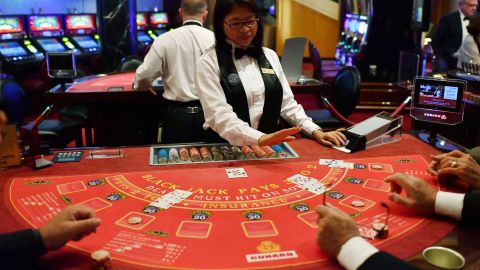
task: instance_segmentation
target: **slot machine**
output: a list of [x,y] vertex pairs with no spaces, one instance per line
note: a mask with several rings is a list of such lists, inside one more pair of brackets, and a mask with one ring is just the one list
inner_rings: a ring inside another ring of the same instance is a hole
[[79,48],[75,47],[75,46],[68,37],[65,36],[62,26],[60,16],[54,15],[32,15],[28,17],[28,27],[29,25],[28,33],[32,38],[34,42],[38,45],[40,49],[43,53],[50,52],[63,52],[69,50],[73,50],[75,54],[79,52]]
[[168,17],[166,12],[155,12],[150,14],[149,19],[149,25],[150,31],[149,29],[148,33],[151,37],[153,34],[156,38],[157,37],[163,34],[168,31],[169,23]]
[[144,49],[150,45],[156,37],[151,30],[152,34],[151,35],[147,34],[147,14],[145,13],[137,13],[136,16],[137,36],[138,45],[139,51],[143,50]]
[[99,54],[101,51],[101,44],[99,36],[97,33],[97,30],[95,22],[95,15],[91,14],[75,14],[73,15],[65,15],[65,27],[67,36],[74,44],[76,48],[80,48],[76,52],[77,56],[89,56]]
[[23,18],[22,16],[0,16],[0,59],[7,69],[11,67],[15,68],[21,66],[38,63],[44,59],[44,55],[40,51],[32,42],[28,37],[25,30]]

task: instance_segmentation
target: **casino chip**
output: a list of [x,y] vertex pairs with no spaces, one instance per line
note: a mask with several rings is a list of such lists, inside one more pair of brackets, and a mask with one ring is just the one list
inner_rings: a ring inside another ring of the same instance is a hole
[[355,200],[351,202],[351,205],[357,207],[362,207],[366,204],[362,201],[358,200]]
[[98,270],[102,269],[102,270],[110,268],[111,264],[111,258],[109,252],[105,250],[98,250],[92,253],[91,252],[92,265],[92,269]]
[[371,168],[376,170],[380,170],[384,167],[382,165],[378,164],[373,164],[372,163]]
[[128,223],[131,224],[140,224],[142,222],[142,218],[137,216],[133,216],[135,217],[131,217],[128,219]]

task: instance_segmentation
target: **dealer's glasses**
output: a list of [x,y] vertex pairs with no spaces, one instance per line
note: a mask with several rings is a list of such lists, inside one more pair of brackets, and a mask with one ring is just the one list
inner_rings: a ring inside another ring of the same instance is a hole
[[231,28],[234,29],[240,29],[246,26],[250,28],[252,28],[258,25],[259,19],[260,18],[255,18],[257,19],[254,19],[246,21],[241,21],[229,22],[231,23],[223,22]]

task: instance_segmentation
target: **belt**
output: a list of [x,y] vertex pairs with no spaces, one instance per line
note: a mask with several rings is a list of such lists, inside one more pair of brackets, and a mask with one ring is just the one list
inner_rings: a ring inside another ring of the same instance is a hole
[[178,113],[180,112],[183,113],[191,114],[195,114],[203,112],[202,107],[198,106],[192,106],[190,107],[171,108],[167,109],[173,112]]

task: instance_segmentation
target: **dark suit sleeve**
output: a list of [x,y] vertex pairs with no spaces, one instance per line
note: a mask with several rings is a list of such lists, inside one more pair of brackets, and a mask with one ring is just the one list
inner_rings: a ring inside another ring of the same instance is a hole
[[449,21],[447,16],[445,16],[440,19],[438,26],[435,29],[432,36],[432,46],[434,53],[437,57],[443,58],[446,52],[445,53],[444,42],[444,37],[447,32],[448,32],[449,26]]
[[476,160],[476,162],[480,164],[480,146],[476,146],[478,147],[473,148],[466,152],[469,154]]
[[419,270],[416,267],[385,252],[377,252],[368,258],[357,270],[376,270],[380,269],[397,270]]
[[461,218],[462,222],[473,223],[480,224],[480,190],[475,190],[465,195]]
[[46,249],[38,231],[34,231],[30,229],[6,234],[0,234],[0,265],[6,269],[26,269],[37,264],[37,258],[46,252]]

